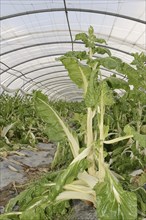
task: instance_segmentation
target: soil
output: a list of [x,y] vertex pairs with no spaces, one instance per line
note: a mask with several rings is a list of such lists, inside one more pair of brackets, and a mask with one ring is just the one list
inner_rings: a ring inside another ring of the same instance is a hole
[[49,144],[39,143],[36,149],[34,150],[22,150],[12,153],[6,157],[1,157],[0,160],[0,214],[2,214],[4,210],[5,205],[7,204],[9,200],[17,195],[27,187],[30,182],[39,178],[49,171],[50,170],[50,166],[54,156],[56,150],[56,146],[54,144],[50,143]]
[[[56,150],[56,146],[54,144],[50,143],[49,144],[39,143],[36,150],[32,151],[27,149],[12,153],[9,155],[5,157],[1,157],[0,160],[0,214],[4,213],[4,208],[11,198],[13,198],[16,196],[27,187],[30,182],[39,178],[49,171],[50,171],[50,166],[54,156]],[[82,201],[76,200],[75,200],[71,202],[74,210],[74,214],[71,220],[97,220],[96,216],[96,212],[93,206],[89,205]]]

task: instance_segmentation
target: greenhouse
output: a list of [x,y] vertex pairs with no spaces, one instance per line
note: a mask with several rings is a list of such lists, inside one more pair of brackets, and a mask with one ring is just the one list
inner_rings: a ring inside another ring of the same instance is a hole
[[0,0],[0,31],[1,35],[0,44],[0,220],[146,220],[146,0],[140,0],[10,0]]

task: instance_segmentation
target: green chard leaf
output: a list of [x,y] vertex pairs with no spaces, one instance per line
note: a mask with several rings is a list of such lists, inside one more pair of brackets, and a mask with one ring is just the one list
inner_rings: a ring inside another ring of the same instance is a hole
[[34,209],[27,209],[26,211],[22,212],[22,215],[20,215],[20,220],[32,220],[36,219],[34,220],[39,220],[41,219],[46,220],[48,219],[44,212],[44,209],[39,206],[38,206]]
[[78,87],[83,89],[84,91],[84,93],[86,93],[88,84],[88,80],[90,76],[91,72],[91,68],[89,66],[81,64],[77,59],[78,58],[72,57],[64,57],[66,56],[60,58],[60,59],[63,64],[68,71],[69,76],[70,78]]
[[111,70],[112,69],[116,69],[117,68],[117,64],[116,60],[111,57],[104,57],[106,58],[101,58],[100,60],[100,64],[104,67]]
[[103,81],[102,81],[99,86],[98,88],[99,94],[98,93],[99,100],[100,102],[104,102],[104,105],[109,105],[109,106],[113,104],[114,104],[114,100],[113,96],[112,91],[107,84],[107,82]]
[[100,47],[95,47],[94,52],[95,54],[95,52],[99,54],[109,54],[107,55],[111,56],[111,54],[110,50],[101,46],[102,47],[98,46]]
[[[75,132],[71,132],[70,130],[60,117],[56,111],[49,105],[49,102],[44,101],[42,98],[42,93],[40,99],[40,92],[36,92],[34,95],[35,106],[39,116],[46,122],[47,126],[48,126],[46,130],[49,138],[52,140],[57,141],[63,140],[66,137],[70,145],[73,156],[75,157],[78,155],[79,151],[79,145],[77,136]],[[56,138],[57,136],[57,140]]]
[[112,76],[105,79],[105,80],[109,86],[110,87],[113,89],[124,89],[125,91],[129,91],[130,89],[129,85],[125,80]]
[[136,220],[137,218],[137,201],[135,193],[126,191],[122,189],[121,185],[114,180],[113,177],[107,177],[104,182],[100,183],[97,184],[95,188],[97,197],[97,215],[100,220]]
[[146,135],[139,134],[138,132],[134,132],[134,139],[139,142],[140,146],[144,148],[146,148]]
[[[64,54],[66,55],[62,56],[63,58],[64,56],[67,57],[71,57],[76,58],[82,60],[84,60],[88,58],[88,56],[86,52],[87,51],[70,51]],[[59,59],[60,61],[60,58]]]
[[88,35],[85,33],[78,33],[80,34],[76,34],[75,39],[76,40],[82,40],[86,46],[87,44],[88,46]]
[[78,175],[78,174],[80,171],[84,171],[87,167],[88,164],[86,160],[81,160],[79,161],[78,161],[74,163],[69,165],[67,169],[65,169],[63,173],[59,176],[58,177],[56,180],[56,185],[55,185],[53,190],[52,193],[52,198],[51,198],[52,200],[56,198],[57,195],[58,197],[58,194],[62,192],[63,188],[64,185],[67,184],[71,183]]
[[96,71],[93,71],[91,74],[90,79],[89,81],[87,90],[85,98],[85,103],[87,107],[95,107],[97,105],[98,97],[96,93],[97,89],[98,89],[97,86],[96,80],[97,74],[96,76]]
[[134,140],[139,142],[140,146],[145,148],[146,146],[146,135],[138,133],[139,132],[136,132],[134,128],[130,127],[130,125],[126,125],[124,128],[124,132],[129,135],[133,135]]

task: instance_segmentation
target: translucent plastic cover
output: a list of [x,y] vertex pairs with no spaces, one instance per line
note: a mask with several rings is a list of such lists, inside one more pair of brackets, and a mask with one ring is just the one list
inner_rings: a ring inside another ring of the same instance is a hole
[[[113,55],[123,59],[125,62],[131,62],[131,53],[146,51],[146,4],[145,0],[20,0],[1,0],[1,15],[0,19],[1,35],[1,48],[0,52],[1,58],[1,92],[8,89],[11,91],[21,88],[24,92],[30,92],[35,89],[40,89],[52,98],[57,99],[73,100],[80,99],[82,92],[71,82],[65,69],[59,61],[56,61],[56,58],[71,50],[84,50],[83,45],[78,42],[74,43],[75,35],[80,32],[87,32],[90,25],[94,26],[95,34],[100,38],[104,38]],[[102,74],[105,77],[112,74],[105,69]]]

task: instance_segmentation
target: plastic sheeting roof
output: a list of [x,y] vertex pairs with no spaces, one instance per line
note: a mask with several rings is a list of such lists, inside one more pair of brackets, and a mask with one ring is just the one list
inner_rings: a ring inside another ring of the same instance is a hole
[[[74,42],[76,33],[87,32],[90,25],[94,26],[94,30],[97,37],[105,39],[113,55],[123,59],[125,62],[131,62],[131,53],[146,51],[146,0],[20,0],[1,0],[1,15],[0,20],[1,24],[1,66],[1,92],[5,89],[10,91],[20,89],[25,92],[30,92],[35,89],[40,89],[52,99],[77,100],[81,98],[82,91],[80,90],[71,82],[65,69],[59,61],[55,59],[69,50],[83,50],[84,48],[80,42]],[[103,68],[102,73],[105,77],[112,73]]]

